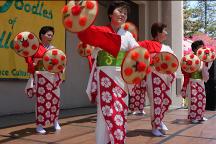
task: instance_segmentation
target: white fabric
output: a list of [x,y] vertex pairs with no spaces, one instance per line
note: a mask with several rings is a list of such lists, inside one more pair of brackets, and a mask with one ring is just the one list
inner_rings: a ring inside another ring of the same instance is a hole
[[206,82],[207,82],[209,78],[209,74],[208,69],[209,71],[208,67],[204,66],[202,70],[202,77],[205,83]]
[[55,48],[53,45],[47,45],[49,46],[42,45],[48,50]]
[[[92,81],[94,74],[94,72],[96,68],[96,62],[94,62],[92,68],[89,78],[89,80],[87,86],[86,92],[90,101],[92,101],[91,92],[91,88],[92,84],[91,86],[92,82]],[[95,59],[95,61],[96,61],[96,60]]]
[[153,93],[152,78],[152,72],[150,73],[146,76],[146,86],[147,94],[149,101],[150,105],[150,109],[151,121],[155,120],[154,119],[154,108]]
[[214,63],[212,62],[208,62],[208,69],[210,69],[212,64]]
[[209,74],[208,70],[209,70],[213,62],[209,62],[207,67],[204,62],[201,61],[201,64],[199,70],[200,71],[202,72],[202,80],[204,80],[204,82],[207,82],[209,78]]
[[97,110],[97,116],[96,131],[96,144],[106,144],[110,141],[108,128],[107,123],[106,123],[103,115],[101,110],[100,103],[100,99],[96,100],[98,101]]
[[25,92],[28,88],[33,88],[33,84],[34,80],[32,76],[32,74],[29,79],[25,88]]
[[213,62],[209,62],[207,67],[204,63],[202,66],[202,77],[205,83],[206,82],[207,82],[209,78],[209,74],[208,70],[209,70]]
[[174,54],[174,53],[170,46],[163,44],[162,45],[160,53],[161,52],[169,52],[173,54]]
[[137,46],[139,46],[139,45],[134,38],[130,32],[125,30],[121,28],[117,33],[119,35],[121,35],[121,46],[120,50],[123,51],[128,51],[128,50],[133,48]]
[[162,136],[164,135],[157,129],[154,129],[153,128],[152,133],[154,136],[159,136],[157,137]]
[[[28,96],[31,96],[29,95],[27,93],[28,88],[29,89],[32,89],[33,91],[32,90],[33,94],[36,90],[34,86],[34,79],[32,75],[31,75],[29,79],[28,80],[27,84],[24,90],[25,94],[27,94]],[[33,95],[32,94],[32,96],[33,96]]]

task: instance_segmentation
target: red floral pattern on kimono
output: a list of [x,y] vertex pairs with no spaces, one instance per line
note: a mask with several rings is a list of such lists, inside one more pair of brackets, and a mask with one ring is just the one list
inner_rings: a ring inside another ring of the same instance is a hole
[[50,80],[42,73],[36,73],[37,77],[37,81],[36,85],[37,85],[36,91],[37,101],[36,124],[39,125],[46,126],[54,123],[54,121],[58,119],[60,103],[60,94],[56,93],[55,91],[59,86],[61,82],[61,79],[59,74],[49,74],[51,75],[55,75],[54,78],[55,79]]
[[127,93],[111,79],[108,75],[101,71],[99,72],[100,82],[100,101],[102,113],[104,117],[108,127],[110,134],[110,139],[112,144],[123,144],[125,143],[126,133],[126,124],[127,106],[123,100],[127,95]]
[[164,114],[168,109],[172,102],[168,95],[167,96],[167,91],[171,90],[170,89],[161,77],[160,77],[156,74],[152,72],[152,82],[153,94],[154,112],[154,119],[151,124],[155,126],[155,128],[160,128],[160,124],[164,116]]
[[206,102],[205,91],[203,87],[198,83],[193,81],[190,81],[191,98],[191,102],[189,110],[188,119],[193,120],[200,120],[202,119],[204,115]]
[[130,92],[129,101],[129,110],[133,111],[131,112],[136,111],[143,111],[145,103],[146,86],[146,79],[142,80],[140,84],[138,84],[134,85],[134,86]]

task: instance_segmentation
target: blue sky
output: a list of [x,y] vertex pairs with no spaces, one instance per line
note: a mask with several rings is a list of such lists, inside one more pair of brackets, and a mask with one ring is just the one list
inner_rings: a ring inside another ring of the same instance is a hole
[[197,1],[189,1],[191,7],[194,7],[196,5]]

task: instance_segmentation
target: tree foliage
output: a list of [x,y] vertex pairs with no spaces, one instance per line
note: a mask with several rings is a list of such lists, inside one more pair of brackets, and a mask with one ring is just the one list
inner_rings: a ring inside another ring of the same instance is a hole
[[[183,5],[184,11],[184,35],[187,36],[191,36],[197,33],[198,33],[202,32],[207,34],[212,37],[216,37],[216,20],[215,22],[216,14],[216,1],[184,1],[184,7]],[[193,5],[190,4],[193,3]]]

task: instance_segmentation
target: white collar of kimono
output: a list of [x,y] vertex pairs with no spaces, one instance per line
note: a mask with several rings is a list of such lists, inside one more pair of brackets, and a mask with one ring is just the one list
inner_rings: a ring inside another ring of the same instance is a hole
[[117,33],[119,35],[121,35],[126,32],[125,31],[123,28],[120,28]]

